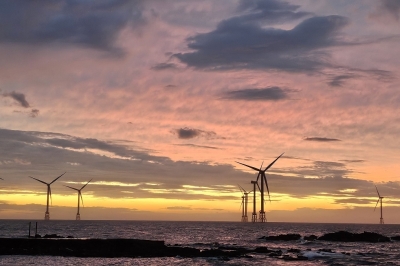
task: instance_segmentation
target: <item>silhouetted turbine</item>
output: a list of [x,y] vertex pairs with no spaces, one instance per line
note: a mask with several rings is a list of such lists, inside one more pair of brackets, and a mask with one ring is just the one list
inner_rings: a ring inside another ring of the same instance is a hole
[[380,201],[380,209],[381,215],[380,220],[380,224],[384,224],[383,214],[382,199],[385,197],[380,196],[379,192],[376,186],[375,185],[378,196],[378,199],[375,207],[374,210],[375,211],[378,204]]
[[258,173],[257,179],[256,181],[258,185],[258,180],[260,177],[261,175],[261,185],[260,189],[261,195],[261,207],[259,221],[262,222],[266,222],[265,212],[264,207],[264,183],[265,181],[265,186],[267,190],[269,199],[270,201],[270,196],[269,189],[265,173],[284,153],[283,153],[279,156],[263,170],[261,168],[259,169],[249,165],[241,163],[236,161],[236,163],[238,163],[254,170],[259,172]]
[[84,206],[83,201],[83,199],[81,191],[84,188],[92,181],[92,179],[90,180],[82,187],[80,188],[82,189],[78,189],[68,186],[64,185],[64,186],[77,191],[78,193],[78,205],[77,209],[76,220],[80,220],[80,201],[82,201],[82,206]]
[[247,210],[248,208],[248,195],[251,191],[248,192],[245,190],[239,185],[238,184],[239,189],[243,192],[244,198],[244,205],[242,218],[242,222],[248,222]]
[[[31,178],[46,185],[47,185],[47,200],[45,216],[45,220],[50,220],[49,209],[49,198],[51,198],[51,189],[50,185],[53,183],[66,173],[65,171],[63,174],[59,176],[50,183],[47,183],[43,181],[33,177],[29,176]],[[52,203],[52,198],[51,201]]]

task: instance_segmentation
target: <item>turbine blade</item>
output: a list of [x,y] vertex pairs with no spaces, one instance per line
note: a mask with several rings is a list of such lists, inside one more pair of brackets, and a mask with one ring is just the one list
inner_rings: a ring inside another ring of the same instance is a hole
[[92,180],[92,179],[88,181],[80,190],[81,190],[89,184]]
[[50,184],[49,186],[48,184],[49,188],[49,192],[50,196],[51,205],[52,207],[52,196]]
[[245,189],[243,189],[238,183],[238,185],[242,192],[243,190],[244,194],[247,193]]
[[83,194],[79,192],[82,204],[83,208],[84,206],[83,199],[82,195]]
[[258,186],[258,180],[261,172],[259,172],[257,176],[256,182]]
[[269,188],[268,185],[267,180],[265,175],[264,173],[264,177],[263,175],[266,186],[267,190],[270,203],[271,203],[270,196]]
[[264,174],[278,159],[285,153],[282,153],[281,155],[277,157],[274,161],[263,170]]
[[259,182],[256,183],[259,190],[260,192],[261,190],[261,189],[258,183]]
[[375,184],[375,186],[376,190],[379,197],[381,197],[377,188]]
[[51,185],[53,183],[58,179],[63,176],[66,172],[63,173],[63,174],[59,176],[50,183]]
[[256,171],[258,171],[260,170],[252,166],[245,164],[235,161],[237,163],[243,165],[252,169]]
[[379,198],[374,209],[374,212],[378,204],[380,199]]
[[64,186],[74,190],[79,191],[78,189],[65,185],[62,186]]
[[36,178],[29,176],[31,178],[44,184],[48,185],[49,184],[45,182]]

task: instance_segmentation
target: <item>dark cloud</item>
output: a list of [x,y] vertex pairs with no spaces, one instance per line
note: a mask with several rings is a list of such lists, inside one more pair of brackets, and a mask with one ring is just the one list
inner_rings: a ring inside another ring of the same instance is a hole
[[189,139],[202,136],[203,137],[204,137],[207,139],[214,138],[216,137],[216,133],[211,131],[204,131],[199,129],[189,128],[185,127],[185,128],[176,129],[172,130],[172,133],[177,135],[179,139]]
[[259,101],[277,101],[281,100],[286,99],[290,96],[287,95],[288,90],[282,89],[279,87],[267,87],[269,88],[255,89],[245,89],[225,92],[222,98],[224,99],[233,100]]
[[173,144],[176,146],[183,146],[196,148],[211,149],[219,149],[219,148],[211,146],[198,145],[192,144]]
[[357,77],[356,75],[348,74],[344,75],[339,75],[332,78],[327,84],[333,87],[342,87],[345,81],[349,79],[351,79]]
[[331,142],[342,141],[339,139],[332,138],[320,137],[307,137],[302,140],[308,141],[323,142]]
[[321,49],[344,44],[340,37],[340,30],[348,24],[348,19],[340,16],[324,16],[306,19],[290,30],[285,30],[277,28],[267,28],[255,23],[245,23],[236,17],[220,22],[215,30],[210,32],[193,36],[188,39],[188,47],[194,52],[178,53],[173,56],[189,66],[201,69],[216,70],[239,69],[271,69],[295,72],[304,71],[315,71],[327,65],[327,54]]
[[235,18],[244,22],[255,22],[260,20],[264,22],[271,23],[278,23],[293,20],[299,19],[312,14],[313,13],[298,11],[295,11],[301,6],[290,4],[286,2],[275,0],[241,0],[239,4],[238,11],[250,13]]
[[161,70],[172,69],[176,69],[177,67],[177,65],[173,63],[160,63],[152,67],[151,68],[151,69],[156,70]]
[[65,1],[61,0],[53,0],[55,1],[43,0],[34,1],[26,0],[17,1],[9,0],[0,1],[0,23],[2,26],[0,33],[0,42],[31,44],[39,44],[58,43],[75,44],[96,49],[104,50],[119,54],[123,51],[114,45],[120,31],[125,27],[129,25],[134,26],[143,22],[140,0],[90,0],[86,1],[70,0]]
[[387,21],[386,18],[390,18],[396,21],[397,23],[400,19],[400,1],[398,0],[379,0],[379,5],[374,12],[370,14],[371,19],[372,18],[385,19],[385,23]]
[[9,97],[13,99],[21,106],[25,108],[29,108],[30,106],[30,105],[26,99],[24,94],[13,91],[14,92],[6,93],[2,93],[3,97]]

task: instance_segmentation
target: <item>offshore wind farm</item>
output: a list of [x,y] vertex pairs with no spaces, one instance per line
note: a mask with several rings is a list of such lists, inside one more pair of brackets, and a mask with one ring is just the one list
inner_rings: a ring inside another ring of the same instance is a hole
[[2,0],[0,7],[0,264],[15,265],[37,264],[166,265],[399,265],[400,221],[400,88],[400,0],[317,1],[313,0],[205,0],[198,1],[88,0],[17,1]]

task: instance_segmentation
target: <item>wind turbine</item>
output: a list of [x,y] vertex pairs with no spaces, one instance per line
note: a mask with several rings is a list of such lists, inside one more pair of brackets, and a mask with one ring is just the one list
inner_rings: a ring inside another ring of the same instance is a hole
[[242,222],[248,222],[247,210],[248,204],[248,195],[251,191],[248,192],[245,190],[239,185],[238,185],[240,190],[242,191],[244,196],[243,195],[244,199],[244,205],[242,218]]
[[82,195],[81,190],[86,187],[89,183],[90,181],[91,183],[92,179],[90,180],[82,187],[80,188],[82,189],[78,189],[68,186],[65,185],[65,187],[67,187],[71,189],[76,190],[78,193],[78,205],[77,209],[76,220],[80,220],[80,201],[82,201],[82,206],[83,204],[83,199]]
[[258,188],[259,186],[257,182],[258,181],[251,181],[251,184],[253,184],[253,208],[252,217],[252,221],[254,224],[257,220],[256,205],[256,184]]
[[51,190],[50,185],[53,183],[67,172],[64,172],[63,174],[59,176],[50,183],[47,183],[43,181],[33,177],[29,176],[29,177],[46,185],[47,185],[47,202],[45,216],[45,220],[50,220],[49,209],[49,198],[51,198]]
[[376,208],[379,202],[380,202],[380,209],[381,215],[380,220],[380,224],[384,224],[383,214],[382,201],[382,199],[385,197],[380,196],[379,192],[376,186],[375,185],[378,196],[378,199],[374,210],[374,212]]
[[241,222],[245,222],[245,215],[244,217],[245,213],[245,207],[244,200],[245,202],[245,197],[243,194],[241,198],[242,198],[242,199],[240,207],[242,210],[242,215]]
[[284,153],[283,153],[279,156],[263,170],[261,168],[259,169],[249,165],[238,162],[235,162],[250,168],[258,172],[258,174],[256,182],[258,185],[258,180],[260,177],[261,175],[261,185],[260,189],[261,195],[261,207],[260,211],[259,222],[266,222],[265,212],[264,207],[264,182],[268,193],[269,201],[270,199],[269,189],[265,173]]

